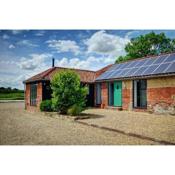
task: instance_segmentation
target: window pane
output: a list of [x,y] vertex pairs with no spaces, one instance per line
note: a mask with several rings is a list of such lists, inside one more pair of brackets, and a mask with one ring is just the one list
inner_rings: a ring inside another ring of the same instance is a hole
[[134,100],[133,98],[134,102],[134,107],[138,107],[145,108],[147,105],[147,97],[146,92],[147,94],[146,90],[147,92],[147,85],[146,80],[134,80],[134,93],[133,91],[134,95]]
[[37,85],[35,84],[31,84],[30,87],[30,104],[31,106],[35,106],[36,105],[37,91]]
[[96,85],[96,104],[101,104],[101,85],[102,84],[98,83]]

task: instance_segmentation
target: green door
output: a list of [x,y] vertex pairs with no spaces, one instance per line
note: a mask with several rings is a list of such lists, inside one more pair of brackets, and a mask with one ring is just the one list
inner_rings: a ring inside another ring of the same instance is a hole
[[118,81],[114,82],[114,106],[121,107],[122,105],[122,81]]

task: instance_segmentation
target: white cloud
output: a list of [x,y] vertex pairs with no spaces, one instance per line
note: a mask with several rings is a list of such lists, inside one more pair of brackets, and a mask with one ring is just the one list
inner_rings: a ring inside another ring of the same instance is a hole
[[35,36],[44,36],[45,32],[46,31],[39,31],[35,33]]
[[12,30],[12,32],[11,30],[12,34],[16,35],[22,33],[24,31],[22,30]]
[[11,38],[6,34],[5,33],[2,37],[4,40],[7,39]]
[[[62,67],[75,68],[91,70],[97,70],[111,63],[111,61],[109,62],[105,62],[105,58],[102,57],[98,58],[91,56],[87,58],[88,59],[83,60],[79,58],[74,58],[70,59],[66,58],[65,57],[59,60],[56,60],[56,66]],[[112,61],[113,63],[113,60]]]
[[88,47],[88,53],[95,53],[104,55],[117,56],[125,54],[124,48],[125,46],[129,41],[129,39],[127,37],[123,38],[119,36],[106,33],[105,31],[99,31],[95,33],[89,38],[90,39],[85,40],[85,43]]
[[19,67],[22,69],[27,70],[34,70],[39,67],[45,68],[43,67],[45,67],[45,63],[44,62],[46,58],[49,58],[53,56],[50,54],[32,54],[31,53],[30,58],[22,57],[19,63]]
[[17,41],[17,45],[31,47],[38,47],[38,45],[33,43],[29,40],[22,40],[18,42]]
[[58,52],[58,53],[65,52],[72,52],[76,54],[77,54],[81,51],[78,50],[80,49],[76,42],[75,41],[67,40],[49,40],[45,42],[48,43],[48,47],[52,48]]
[[9,47],[9,49],[14,49],[16,47],[12,44],[10,44]]

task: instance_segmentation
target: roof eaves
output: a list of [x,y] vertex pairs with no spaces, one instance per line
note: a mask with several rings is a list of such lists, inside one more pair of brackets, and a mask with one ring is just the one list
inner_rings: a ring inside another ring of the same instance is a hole
[[159,74],[151,75],[137,76],[129,77],[115,78],[107,79],[99,80],[95,80],[95,82],[104,82],[108,81],[109,83],[109,81],[120,80],[131,80],[135,79],[148,78],[153,78],[164,77],[175,76],[175,73],[168,73],[164,74]]

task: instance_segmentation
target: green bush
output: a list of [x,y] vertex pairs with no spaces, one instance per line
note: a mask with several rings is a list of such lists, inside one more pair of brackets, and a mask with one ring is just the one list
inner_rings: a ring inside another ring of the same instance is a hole
[[53,111],[52,108],[52,101],[50,100],[44,100],[46,101],[42,101],[40,105],[40,110],[42,111],[46,111],[50,112]]
[[83,110],[83,108],[77,104],[75,104],[69,108],[67,113],[70,115],[75,116],[79,115]]
[[87,88],[81,86],[80,82],[80,78],[78,74],[76,72],[69,70],[64,70],[55,74],[51,82],[51,87],[53,92],[52,97],[52,106],[55,111],[57,111],[62,114],[67,114],[69,108],[76,104],[81,108],[83,109],[85,107],[86,103]]

